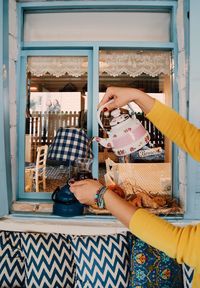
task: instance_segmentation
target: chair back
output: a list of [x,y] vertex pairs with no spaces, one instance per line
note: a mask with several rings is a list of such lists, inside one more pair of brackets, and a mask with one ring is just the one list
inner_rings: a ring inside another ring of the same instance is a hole
[[37,155],[35,169],[35,176],[36,188],[36,192],[39,192],[39,184],[42,183],[43,185],[43,189],[45,192],[46,186],[46,164],[48,148],[48,145],[44,145],[37,148]]
[[35,167],[36,169],[45,168],[46,166],[47,155],[48,149],[48,145],[45,145],[41,146],[37,148],[37,152],[36,167]]

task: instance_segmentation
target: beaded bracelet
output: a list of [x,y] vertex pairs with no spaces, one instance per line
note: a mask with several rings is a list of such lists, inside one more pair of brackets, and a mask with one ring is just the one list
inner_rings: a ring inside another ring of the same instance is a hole
[[97,190],[95,197],[95,203],[98,207],[99,208],[104,209],[105,207],[105,202],[103,197],[107,189],[107,187],[103,186],[101,188]]

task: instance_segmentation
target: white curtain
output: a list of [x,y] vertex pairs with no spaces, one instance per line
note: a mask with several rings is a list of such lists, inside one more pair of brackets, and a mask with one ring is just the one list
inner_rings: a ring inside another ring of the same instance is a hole
[[123,73],[125,73],[131,77],[135,77],[143,73],[145,73],[153,77],[163,74],[170,75],[170,52],[144,51],[103,51],[100,56],[100,63],[105,63],[105,65],[100,65],[100,71],[101,73],[105,72],[112,76],[117,76]]
[[48,73],[54,76],[59,77],[66,74],[67,73],[72,76],[77,77],[81,76],[82,75],[87,72],[87,68],[86,57],[73,57],[69,56],[65,57],[61,56],[52,57],[48,56],[49,57],[45,57],[41,56],[43,57],[29,57],[28,60],[28,72],[38,77],[44,75]]
[[[107,73],[108,75],[116,77],[124,73],[132,77],[135,77],[143,73],[145,73],[153,77],[157,76],[161,74],[169,75],[171,67],[171,53],[166,51],[161,52],[155,51],[129,51],[122,50],[118,51],[101,51],[99,64],[100,74]],[[36,76],[41,76],[47,73],[59,77],[67,73],[72,76],[77,77],[82,75],[87,72],[87,58],[85,57],[58,56],[54,57],[34,57],[28,57],[28,72]]]

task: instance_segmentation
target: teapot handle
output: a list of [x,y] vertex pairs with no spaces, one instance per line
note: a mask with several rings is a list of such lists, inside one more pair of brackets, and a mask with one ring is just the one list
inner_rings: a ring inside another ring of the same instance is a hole
[[131,111],[131,115],[134,116],[135,115],[135,111],[133,107],[133,104],[130,102],[127,104],[129,108]]
[[113,99],[109,101],[104,104],[105,105],[100,106],[98,110],[97,111],[97,119],[98,123],[102,128],[104,130],[107,132],[103,126],[101,119],[100,120],[100,115],[102,111],[106,106],[114,101]]

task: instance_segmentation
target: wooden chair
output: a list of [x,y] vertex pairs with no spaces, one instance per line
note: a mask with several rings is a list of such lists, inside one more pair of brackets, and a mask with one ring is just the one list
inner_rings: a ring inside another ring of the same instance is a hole
[[42,183],[43,187],[43,191],[47,190],[46,189],[46,164],[48,148],[48,145],[44,145],[37,148],[37,156],[35,166],[27,169],[33,172],[33,179],[35,182],[36,193],[37,192],[39,192],[39,184]]

